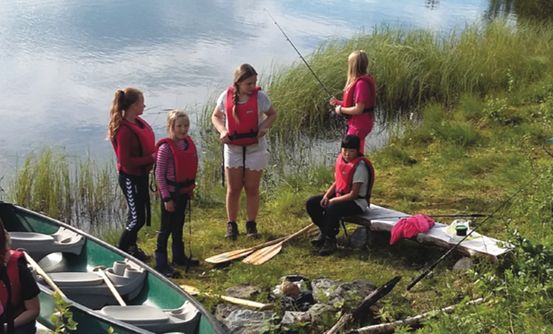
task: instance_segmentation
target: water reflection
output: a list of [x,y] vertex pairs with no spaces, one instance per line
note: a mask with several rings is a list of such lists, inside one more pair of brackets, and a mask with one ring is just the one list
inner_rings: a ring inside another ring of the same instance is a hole
[[[115,90],[133,85],[144,91],[148,108],[144,117],[154,125],[157,138],[165,135],[163,128],[165,116],[154,113],[167,108],[184,108],[191,112],[194,129],[205,100],[213,93],[230,84],[235,67],[242,62],[251,62],[263,77],[269,75],[273,66],[287,64],[299,58],[263,10],[269,10],[303,54],[308,54],[324,40],[348,38],[360,30],[370,31],[374,26],[385,24],[428,29],[446,33],[454,27],[480,21],[484,13],[492,7],[488,0],[451,0],[446,2],[437,0],[291,0],[229,1],[215,0],[197,1],[167,0],[162,2],[151,0],[136,1],[24,0],[2,0],[0,6],[0,100],[0,169],[14,165],[15,158],[44,145],[64,146],[73,154],[112,158],[111,145],[104,140],[110,104]],[[523,1],[514,1],[514,8]]]
[[545,20],[550,20],[553,16],[553,1],[549,0],[490,0],[489,7],[486,13],[486,18],[491,19],[501,17],[506,17],[510,15],[516,15],[517,18]]

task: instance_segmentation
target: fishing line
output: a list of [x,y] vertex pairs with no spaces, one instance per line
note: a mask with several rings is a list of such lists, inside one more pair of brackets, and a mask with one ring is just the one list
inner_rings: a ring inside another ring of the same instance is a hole
[[317,80],[321,86],[326,92],[329,96],[330,98],[334,97],[332,95],[319,78],[301,54],[283,30],[273,17],[268,10],[264,8],[264,9],[271,18],[275,24],[279,29],[285,37],[286,39],[292,46],[302,60]]
[[444,259],[462,243],[466,239],[475,231],[481,226],[490,218],[502,208],[518,194],[529,185],[535,181],[545,170],[538,174],[522,187],[518,190],[509,198],[505,201],[498,207],[479,224],[474,227],[470,232],[435,262],[424,272],[418,277],[413,279],[411,283],[408,285],[407,290],[409,290],[421,280],[425,277]]

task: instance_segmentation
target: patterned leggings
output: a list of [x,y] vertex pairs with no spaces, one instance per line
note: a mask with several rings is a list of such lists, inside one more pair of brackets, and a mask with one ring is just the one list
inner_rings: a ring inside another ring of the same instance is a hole
[[148,175],[142,176],[129,175],[121,172],[119,174],[119,184],[126,198],[128,207],[127,224],[123,232],[117,245],[120,250],[127,251],[132,246],[136,246],[138,231],[143,227],[146,222],[149,224],[151,218],[148,182]]

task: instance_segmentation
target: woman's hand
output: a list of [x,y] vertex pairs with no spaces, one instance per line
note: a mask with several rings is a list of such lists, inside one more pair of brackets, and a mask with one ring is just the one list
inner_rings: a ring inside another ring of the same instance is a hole
[[259,139],[263,137],[267,134],[268,130],[268,128],[264,127],[259,127],[258,129],[258,133],[257,138]]
[[343,115],[342,110],[342,106],[340,105],[336,105],[335,108],[335,113],[338,115]]
[[173,200],[168,201],[170,202],[166,202],[164,203],[165,209],[169,212],[175,212],[175,204]]
[[232,142],[229,137],[228,134],[228,130],[224,129],[226,130],[221,131],[220,134],[220,141],[224,144],[231,144]]
[[331,98],[329,102],[331,106],[335,107],[337,104],[337,100],[334,96],[332,97]]

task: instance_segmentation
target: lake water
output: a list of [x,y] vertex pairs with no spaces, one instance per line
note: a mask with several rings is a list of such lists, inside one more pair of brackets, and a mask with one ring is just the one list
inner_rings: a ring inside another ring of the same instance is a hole
[[47,146],[65,147],[69,153],[78,156],[91,155],[99,160],[113,159],[111,145],[105,138],[111,102],[115,91],[130,85],[144,91],[147,108],[144,117],[155,129],[157,138],[164,136],[165,109],[182,108],[190,112],[194,127],[199,113],[208,97],[231,84],[235,67],[244,62],[251,63],[261,75],[269,75],[273,65],[285,65],[298,60],[298,56],[264,10],[269,11],[303,55],[308,55],[323,41],[334,38],[347,39],[360,30],[370,31],[375,25],[383,24],[430,29],[439,32],[448,32],[453,28],[499,16],[516,19],[516,0],[355,0],[299,1],[295,0],[225,1],[221,0],[187,1],[168,0],[160,1],[147,0],[93,1],[71,0],[1,0],[0,7],[0,168],[1,174],[12,172],[17,160],[31,151]]

